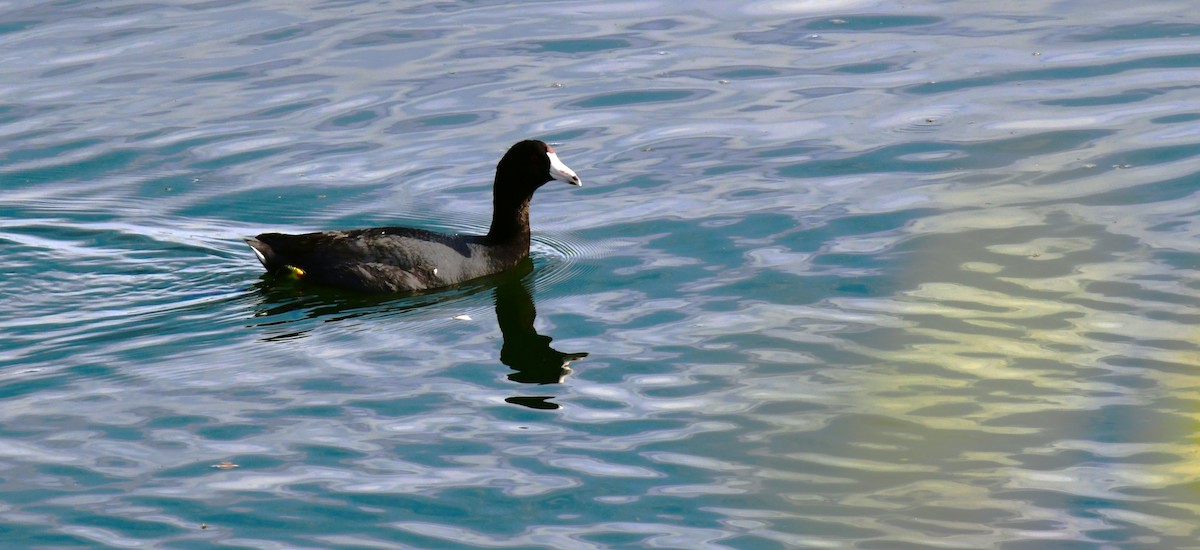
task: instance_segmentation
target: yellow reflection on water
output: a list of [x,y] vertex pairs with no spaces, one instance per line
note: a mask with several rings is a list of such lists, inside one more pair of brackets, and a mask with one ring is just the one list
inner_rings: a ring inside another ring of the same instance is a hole
[[[1052,521],[1065,539],[1112,526],[1111,522],[1130,522],[1162,535],[1187,537],[1200,513],[1200,360],[1197,299],[1195,286],[1182,281],[1178,269],[1156,263],[1149,250],[1106,232],[1100,224],[1057,227],[1045,223],[1006,225],[986,215],[965,225],[974,230],[956,233],[943,226],[929,235],[905,277],[912,281],[908,288],[883,297],[832,299],[837,309],[851,315],[873,315],[887,320],[867,337],[846,337],[845,350],[877,361],[857,374],[847,374],[862,390],[855,412],[896,420],[906,440],[890,458],[903,461],[911,479],[854,498],[877,505],[897,505],[918,516],[927,507],[997,512],[1024,521]],[[852,440],[888,437],[886,430],[865,420],[844,437]],[[1025,538],[1031,535],[1016,529],[978,539],[963,534],[959,543]],[[932,514],[920,522],[933,527],[944,519]],[[898,519],[888,531],[908,532]],[[1163,515],[1162,504],[1181,511]],[[939,474],[922,476],[930,467]]]

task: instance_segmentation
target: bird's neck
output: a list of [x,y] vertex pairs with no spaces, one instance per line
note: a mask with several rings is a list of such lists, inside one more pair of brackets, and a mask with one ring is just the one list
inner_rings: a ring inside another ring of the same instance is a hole
[[487,235],[488,243],[510,245],[519,247],[527,253],[530,242],[529,210],[530,198],[528,197],[516,204],[494,201],[494,209],[492,222]]

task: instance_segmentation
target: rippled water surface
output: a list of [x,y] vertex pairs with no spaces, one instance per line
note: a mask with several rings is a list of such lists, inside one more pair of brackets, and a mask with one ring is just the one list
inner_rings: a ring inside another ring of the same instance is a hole
[[[284,548],[1194,548],[1200,535],[1200,27],[1190,2],[554,1],[354,1],[40,2],[0,2],[0,536],[5,547]],[[508,145],[527,136],[548,140],[585,181],[582,189],[551,183],[533,201],[533,260],[513,273],[433,295],[366,297],[267,280],[241,236],[398,223],[472,233],[489,224],[491,170]]]

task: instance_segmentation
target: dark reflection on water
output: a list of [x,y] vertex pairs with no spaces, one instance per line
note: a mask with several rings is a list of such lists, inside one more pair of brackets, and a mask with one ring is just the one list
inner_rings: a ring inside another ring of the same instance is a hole
[[[532,262],[527,259],[495,287],[495,309],[503,340],[500,356],[501,362],[516,371],[508,375],[508,379],[517,382],[533,384],[558,384],[572,372],[568,364],[588,356],[587,352],[565,353],[550,347],[551,337],[539,334],[534,327],[536,309],[528,285],[531,281],[526,275],[532,271]],[[556,409],[559,405],[548,402],[549,396],[514,396],[505,400],[509,402],[540,409]]]
[[[503,340],[498,359],[513,370],[507,379],[519,383],[540,385],[559,384],[572,372],[569,364],[588,356],[587,352],[561,352],[550,346],[552,338],[538,333],[535,327],[536,309],[530,288],[533,282],[534,266],[532,259],[527,258],[511,270],[441,291],[395,295],[368,294],[320,287],[266,274],[253,287],[260,300],[255,309],[255,322],[250,326],[276,329],[263,341],[285,341],[306,336],[315,326],[287,331],[299,320],[316,320],[326,323],[336,322],[367,316],[393,316],[493,290],[496,316]],[[560,405],[547,401],[554,396],[545,395],[527,396],[519,395],[506,398],[507,402],[537,409],[557,409]]]
[[[259,301],[255,308],[255,327],[286,327],[297,321],[308,320],[331,323],[364,317],[392,317],[414,310],[460,299],[483,292],[499,282],[505,274],[476,280],[436,292],[422,292],[395,294],[372,294],[318,286],[264,273],[251,289],[259,295]],[[276,340],[304,336],[315,327],[306,324],[305,328],[282,334],[273,334],[263,339]]]

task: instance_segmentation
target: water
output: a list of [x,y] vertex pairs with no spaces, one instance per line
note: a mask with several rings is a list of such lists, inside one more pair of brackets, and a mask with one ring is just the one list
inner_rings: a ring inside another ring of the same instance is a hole
[[[1199,283],[1200,31],[1188,2],[763,2],[237,2],[11,2],[0,4],[0,532],[6,547],[287,548],[1184,548],[1200,537]],[[241,237],[269,230],[300,231],[402,223],[461,232],[487,227],[491,170],[508,145],[527,136],[550,140],[586,186],[549,185],[534,198],[534,260],[516,273],[435,295],[367,298],[267,281]]]

